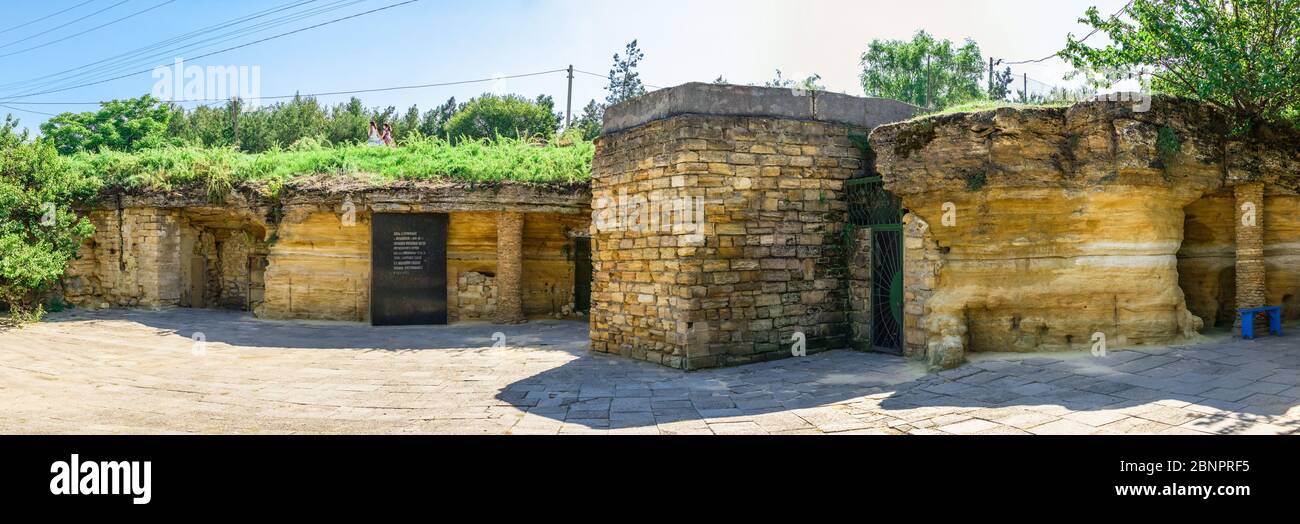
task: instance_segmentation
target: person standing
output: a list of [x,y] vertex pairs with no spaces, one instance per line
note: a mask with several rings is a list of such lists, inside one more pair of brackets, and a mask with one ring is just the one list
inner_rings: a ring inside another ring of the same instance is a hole
[[381,146],[386,144],[382,137],[375,121],[371,119],[369,127],[367,146]]
[[384,123],[383,128],[382,139],[383,143],[389,147],[396,147],[396,144],[391,126],[389,123]]

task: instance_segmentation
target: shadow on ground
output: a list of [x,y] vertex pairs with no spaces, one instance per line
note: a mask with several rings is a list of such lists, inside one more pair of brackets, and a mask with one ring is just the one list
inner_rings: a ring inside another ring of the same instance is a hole
[[[1094,357],[1085,352],[1040,354],[978,354],[959,369],[927,374],[920,365],[899,357],[842,350],[772,362],[686,373],[616,357],[591,354],[515,383],[500,391],[497,398],[531,414],[597,429],[633,428],[702,419],[735,419],[839,404],[845,417],[882,425],[974,411],[991,416],[1060,418],[1072,412],[1099,412],[1088,421],[1104,425],[1107,417],[1129,418],[1124,409],[1141,415],[1130,426],[1166,427],[1194,424],[1192,430],[1216,433],[1252,432],[1266,426],[1267,432],[1297,432],[1300,422],[1290,410],[1300,404],[1300,340],[1293,325],[1287,337],[1267,337],[1248,342],[1223,335],[1196,345],[1111,351],[1106,357]],[[1065,432],[1078,432],[1089,426],[1073,426],[1073,418],[1058,428]],[[847,418],[842,427],[854,427]]]
[[[355,322],[266,321],[230,311],[174,309],[162,313],[142,310],[72,311],[49,315],[47,324],[58,336],[93,347],[95,336],[122,330],[124,346],[134,344],[141,337],[188,337],[202,331],[207,342],[256,349],[336,349],[371,352],[471,351],[481,355],[484,363],[470,362],[440,378],[451,396],[482,394],[491,406],[526,411],[521,421],[546,421],[535,429],[563,432],[563,428],[677,430],[675,424],[716,432],[728,424],[771,432],[806,429],[827,432],[879,429],[891,432],[1041,432],[1086,433],[1098,428],[1119,432],[1151,432],[1177,428],[1214,433],[1283,433],[1300,431],[1300,326],[1287,326],[1288,335],[1247,341],[1222,336],[1198,345],[1113,351],[1103,358],[1084,353],[1022,354],[976,354],[962,368],[928,374],[920,364],[899,357],[842,350],[758,364],[688,373],[626,358],[589,353],[585,322],[542,320],[521,325],[461,324],[446,326],[373,327]],[[500,332],[513,357],[491,352]],[[397,378],[373,375],[374,387],[385,387]],[[85,325],[99,325],[95,335],[82,335]],[[773,420],[790,426],[756,428]],[[400,386],[406,389],[434,384],[417,382]],[[518,353],[544,349],[531,359]],[[154,332],[128,328],[136,324],[150,327]],[[429,413],[436,418],[453,405]],[[500,378],[490,384],[481,377]]]
[[584,321],[562,320],[537,320],[517,325],[499,325],[482,322],[429,326],[373,326],[357,322],[321,321],[279,321],[258,319],[247,313],[224,310],[177,308],[163,313],[147,310],[113,309],[92,311],[74,310],[48,315],[44,323],[76,322],[96,324],[120,321],[137,323],[157,330],[160,336],[175,335],[191,338],[201,332],[207,343],[221,343],[252,348],[336,349],[402,351],[490,348],[501,339],[507,346],[563,351],[575,354],[584,353],[588,346],[588,324]]

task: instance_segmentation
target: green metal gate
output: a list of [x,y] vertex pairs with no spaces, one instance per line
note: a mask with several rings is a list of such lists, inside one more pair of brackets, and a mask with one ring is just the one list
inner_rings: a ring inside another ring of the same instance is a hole
[[902,207],[899,199],[884,189],[881,176],[850,180],[846,184],[846,195],[848,203],[848,220],[845,228],[847,243],[857,238],[857,230],[870,229],[871,250],[870,287],[870,346],[878,351],[901,354],[903,343],[903,268]]

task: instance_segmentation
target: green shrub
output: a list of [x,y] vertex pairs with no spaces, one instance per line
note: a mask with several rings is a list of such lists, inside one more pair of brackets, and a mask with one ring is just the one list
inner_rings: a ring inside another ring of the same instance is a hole
[[541,185],[564,185],[586,181],[590,176],[594,145],[578,137],[569,136],[547,142],[508,138],[492,140],[463,140],[454,144],[436,137],[413,136],[397,148],[350,145],[334,147],[317,147],[300,140],[301,144],[286,151],[273,150],[258,154],[243,154],[228,148],[206,148],[191,146],[170,146],[130,153],[111,151],[78,154],[69,158],[75,169],[101,180],[109,187],[152,190],[167,190],[185,187],[203,187],[211,200],[218,202],[234,187],[246,182],[262,182],[268,194],[274,194],[282,184],[296,177],[317,174],[369,175],[377,182],[404,180],[439,180],[477,182],[513,181]]
[[550,139],[555,133],[558,123],[557,118],[546,105],[535,103],[516,95],[497,96],[493,95],[484,95],[470,101],[465,107],[450,118],[446,124],[445,131],[452,140],[469,139],[493,139],[497,137]]
[[17,121],[8,116],[0,130],[0,300],[6,304],[13,319],[20,321],[39,319],[44,312],[40,302],[43,293],[62,276],[68,260],[74,257],[82,239],[93,233],[93,226],[86,218],[77,216],[73,209],[92,200],[101,188],[101,181],[70,165],[49,140],[29,141],[26,132],[16,133]]

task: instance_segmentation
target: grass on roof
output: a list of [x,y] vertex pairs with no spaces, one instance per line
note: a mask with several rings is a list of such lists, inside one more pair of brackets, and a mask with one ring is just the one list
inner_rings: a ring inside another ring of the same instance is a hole
[[224,148],[206,148],[194,146],[164,147],[130,153],[107,151],[74,155],[70,160],[75,167],[102,178],[105,186],[130,189],[164,190],[195,185],[206,186],[210,196],[219,196],[240,183],[256,183],[269,195],[275,195],[284,183],[296,177],[320,174],[367,175],[377,183],[404,180],[427,181],[497,182],[510,181],[542,186],[571,184],[589,180],[594,147],[591,142],[577,141],[562,145],[556,141],[547,143],[509,138],[452,143],[436,138],[415,138],[396,148],[357,145],[323,147],[309,140],[288,149],[255,154],[247,154]]
[[913,119],[958,113],[970,113],[986,111],[1002,108],[1029,109],[1042,108],[1068,107],[1076,102],[1064,101],[1025,104],[1006,101],[978,100],[954,105],[942,109],[916,115]]

